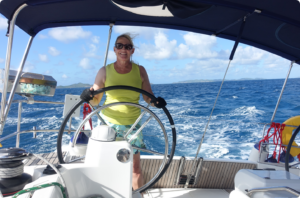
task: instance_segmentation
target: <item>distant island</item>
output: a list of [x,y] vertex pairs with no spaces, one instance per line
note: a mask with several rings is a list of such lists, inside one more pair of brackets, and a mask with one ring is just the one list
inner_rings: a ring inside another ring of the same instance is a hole
[[75,84],[74,84],[66,86],[57,86],[57,88],[79,88],[90,87],[93,85],[81,83],[77,83]]
[[[222,81],[222,79],[211,79],[213,80],[205,79],[200,79],[198,80],[191,80],[183,81],[173,82],[176,83],[192,83],[207,82],[215,82]],[[226,80],[225,78],[225,81],[238,81],[253,80],[265,80],[262,78],[242,78],[240,79],[232,79]]]

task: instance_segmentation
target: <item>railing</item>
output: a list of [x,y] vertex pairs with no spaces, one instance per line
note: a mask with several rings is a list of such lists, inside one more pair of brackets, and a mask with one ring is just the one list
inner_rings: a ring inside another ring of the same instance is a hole
[[[36,137],[36,133],[45,132],[59,132],[59,129],[50,130],[48,129],[38,130],[34,129],[32,130],[28,130],[20,131],[22,107],[22,103],[33,104],[33,103],[48,104],[63,105],[66,103],[62,102],[44,101],[23,100],[22,100],[15,100],[11,103],[18,103],[18,116],[17,131],[10,134],[4,137],[0,138],[0,142],[1,142],[14,136],[17,136],[16,141],[16,146],[18,149],[20,142],[20,134],[29,133],[33,133],[33,137],[35,138]],[[72,132],[76,132],[76,130],[72,130],[70,124],[69,129],[70,130],[66,130],[63,132],[68,132],[68,133]],[[80,130],[83,132],[90,132],[90,130]],[[81,106],[83,106],[82,104]]]

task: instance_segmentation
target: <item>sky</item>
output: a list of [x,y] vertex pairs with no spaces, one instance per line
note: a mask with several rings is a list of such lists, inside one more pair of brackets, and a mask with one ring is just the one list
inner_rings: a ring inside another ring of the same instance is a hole
[[[211,36],[176,30],[131,26],[114,26],[110,44],[107,63],[111,63],[115,61],[115,55],[113,51],[113,47],[116,37],[123,33],[129,33],[134,36],[134,43],[136,50],[132,57],[133,61],[145,67],[151,83],[156,84],[174,83],[180,81],[203,79],[222,79],[226,70],[229,60],[229,55],[235,42]],[[23,71],[51,76],[56,80],[59,85],[68,85],[76,83],[84,83],[93,84],[97,72],[103,66],[109,29],[109,26],[78,26],[74,27],[66,27],[48,29],[41,31],[34,39]],[[225,79],[257,78],[272,79],[285,78],[290,65],[289,61],[278,56],[256,48],[242,44],[239,44],[235,55]],[[13,43],[12,59],[10,69],[17,70],[21,61],[25,49],[30,37],[20,29],[16,28]],[[7,25],[7,21],[0,13],[0,69],[4,69],[8,37],[6,37]],[[291,78],[300,78],[300,69],[299,65],[295,64],[290,75]]]

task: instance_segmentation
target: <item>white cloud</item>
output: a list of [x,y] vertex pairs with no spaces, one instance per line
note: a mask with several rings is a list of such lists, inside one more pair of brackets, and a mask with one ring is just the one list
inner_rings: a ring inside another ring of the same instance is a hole
[[188,33],[183,36],[183,37],[185,41],[185,44],[180,44],[176,50],[175,50],[177,53],[177,57],[180,59],[191,58],[195,58],[200,59],[217,57],[218,53],[217,52],[212,50],[212,48],[216,43],[216,37],[204,35],[193,33]]
[[89,47],[89,51],[83,55],[87,56],[85,57],[89,57],[99,59],[102,57],[98,55],[97,56],[98,47],[94,44],[89,44],[88,47]]
[[94,68],[90,65],[90,60],[88,58],[85,58],[81,59],[81,60],[79,64],[79,66],[83,68],[84,69],[90,69]]
[[138,54],[140,54],[146,59],[158,60],[170,58],[172,56],[173,52],[173,51],[176,46],[177,41],[175,40],[169,41],[165,33],[164,33],[160,31],[156,33],[154,37],[155,43],[155,45],[149,44],[141,44],[140,50],[138,47],[137,50]]
[[64,62],[60,61],[54,65],[60,66],[64,65]]
[[237,49],[233,59],[232,64],[245,65],[255,65],[262,61],[265,56],[269,53],[267,52],[254,47],[248,46],[244,47],[239,46]]
[[263,64],[265,68],[274,70],[275,69],[280,69],[284,68],[284,66],[288,67],[289,65],[290,67],[291,61],[288,60],[274,54],[268,53],[264,59],[263,62]]
[[93,36],[91,39],[92,42],[98,44],[100,40],[100,37],[98,36]]
[[7,19],[0,17],[0,30],[3,30],[1,29],[6,30],[8,26]]
[[49,47],[49,50],[48,51],[50,55],[54,56],[58,56],[60,54],[60,50],[59,52],[55,47]]
[[39,59],[44,62],[48,62],[48,58],[47,55],[39,54]]
[[0,63],[4,63],[4,59],[0,58]]
[[26,61],[24,67],[23,71],[26,72],[30,72],[34,70],[35,69],[35,65],[31,62],[30,61]]
[[114,51],[110,50],[109,50],[108,54],[108,58],[107,56],[108,60],[112,61],[116,61],[116,55]]
[[67,79],[68,77],[65,73],[64,75],[63,73],[62,78]]
[[77,39],[88,38],[92,33],[88,31],[85,31],[81,28],[83,27],[64,27],[60,28],[54,28],[49,31],[49,35],[53,38],[55,39],[66,43]]
[[151,39],[159,32],[167,31],[165,29],[155,28],[146,27],[132,26],[115,26],[114,29],[115,32],[119,34],[130,33],[133,37],[140,36],[141,36],[147,39]]
[[43,34],[38,34],[38,38],[40,39],[44,39],[48,38],[48,36]]

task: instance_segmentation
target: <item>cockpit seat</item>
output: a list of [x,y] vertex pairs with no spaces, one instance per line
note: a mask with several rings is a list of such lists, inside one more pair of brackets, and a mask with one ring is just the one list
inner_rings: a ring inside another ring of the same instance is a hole
[[[291,189],[296,191],[300,191],[300,177],[291,173],[286,171],[272,170],[257,170],[241,169],[236,175],[234,181],[235,185],[235,189],[230,194],[229,198],[263,198],[280,197],[284,197],[291,198],[296,196],[287,191],[281,189]],[[251,190],[260,188],[259,191],[251,191]],[[249,192],[253,192],[250,195]]]

